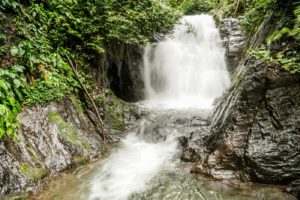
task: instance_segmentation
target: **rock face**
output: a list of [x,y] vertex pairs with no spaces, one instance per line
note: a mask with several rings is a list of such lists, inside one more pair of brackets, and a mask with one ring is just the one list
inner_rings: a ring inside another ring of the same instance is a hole
[[195,162],[199,161],[204,154],[204,142],[209,135],[209,120],[207,119],[193,119],[190,123],[190,125],[193,129],[189,134],[188,136],[184,136],[179,139],[179,144],[181,145],[182,149],[181,160],[188,162]]
[[239,77],[235,87],[229,93],[226,99],[217,107],[212,123],[212,135],[206,143],[208,151],[204,164],[208,174],[222,176],[221,170],[224,172],[233,171],[233,176],[239,179],[268,183],[285,183],[300,178],[300,150],[299,146],[300,138],[300,76],[290,74],[279,69],[278,66],[272,66],[260,61],[248,59],[243,69],[244,73]]
[[37,106],[23,110],[19,115],[20,127],[18,133],[18,137],[16,141],[1,141],[0,146],[0,198],[4,194],[21,191],[28,187],[34,187],[39,184],[44,177],[96,158],[101,156],[104,150],[104,145],[99,135],[90,120],[83,112],[77,100],[73,98],[71,99],[67,98],[60,103],[51,103],[46,106]]
[[97,63],[98,67],[98,71],[97,73],[98,77],[98,81],[104,86],[112,89],[117,96],[122,99],[127,101],[134,102],[139,100],[143,98],[144,94],[143,90],[144,86],[142,75],[143,57],[143,50],[139,47],[122,44],[115,42],[117,43],[112,43],[105,49],[107,49],[106,53],[99,58]]
[[232,18],[225,18],[225,19],[221,21],[219,28],[221,36],[222,37],[224,46],[226,50],[227,66],[230,73],[233,74],[235,71],[244,53],[246,46],[246,38],[243,32],[238,19]]
[[[237,69],[237,71],[233,77],[233,86],[225,95],[214,111],[211,126],[211,134],[205,142],[205,150],[201,160],[191,169],[195,172],[201,173],[212,176],[216,178],[235,178],[246,181],[251,181],[263,183],[282,184],[291,184],[290,190],[294,195],[299,197],[300,169],[300,78],[300,74],[292,74],[284,70],[279,66],[256,59],[248,55]],[[252,41],[252,45],[256,46],[261,43],[257,41],[265,41],[265,36],[269,35],[272,29],[272,16],[263,24],[269,24],[262,26]]]

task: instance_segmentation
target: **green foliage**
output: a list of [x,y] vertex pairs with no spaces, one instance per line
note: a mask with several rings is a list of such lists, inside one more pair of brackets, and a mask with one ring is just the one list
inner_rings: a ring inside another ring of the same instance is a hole
[[264,46],[261,46],[261,47],[255,50],[253,49],[249,50],[250,55],[254,56],[256,59],[260,59],[271,62],[273,61],[273,59],[269,50],[266,50],[268,49]]
[[[300,71],[299,45],[300,35],[300,0],[295,1],[289,0],[284,2],[277,0],[226,0],[222,1],[218,0],[211,0],[213,7],[211,13],[215,16],[218,21],[226,17],[234,16],[239,18],[242,26],[250,38],[254,34],[265,19],[272,13],[273,20],[278,20],[278,29],[268,37],[266,42],[268,49],[264,46],[258,49],[249,51],[251,54],[258,59],[262,59],[266,61],[275,64],[292,73],[299,73]],[[292,10],[294,15],[292,15]]]
[[[298,5],[294,11],[294,14],[296,18],[295,20],[295,24],[293,29],[290,34],[292,36],[297,40],[300,41],[300,5],[299,6]],[[300,2],[298,3],[300,4]]]
[[37,80],[36,84],[33,84],[28,87],[27,90],[26,100],[24,102],[25,105],[29,105],[30,106],[36,104],[41,104],[50,102],[54,100],[58,101],[59,100],[63,98],[66,94],[71,94],[69,93],[74,92],[74,88],[79,85],[78,84],[75,80],[68,78],[63,75],[55,73],[51,74],[50,74],[48,79],[47,80],[41,79],[42,80]]
[[19,1],[15,0],[1,0],[0,5],[0,11],[2,10],[11,9],[15,10],[16,9],[19,7]]
[[21,106],[20,102],[22,101],[24,93],[25,81],[23,74],[24,67],[19,65],[15,65],[8,69],[0,69],[0,139],[6,134],[11,138],[15,138],[15,129],[17,128],[16,119],[17,115],[21,110]]
[[268,13],[273,10],[278,8],[277,7],[278,0],[164,0],[168,3],[173,7],[178,9],[184,13],[192,14],[204,12],[209,12],[219,21],[226,17],[240,17],[241,23],[245,30],[249,33],[254,32],[265,18]]
[[299,55],[300,45],[299,43],[300,39],[300,9],[299,2],[297,7],[296,5],[293,12],[295,14],[289,18],[286,18],[282,28],[273,32],[267,39],[267,45],[271,48],[274,44],[277,50],[272,53],[274,58],[272,61],[281,66],[286,70],[292,73],[300,73],[300,59]]
[[278,0],[256,0],[252,1],[241,1],[245,3],[244,4],[240,6],[244,8],[243,13],[240,17],[241,21],[241,24],[246,32],[250,34],[255,32],[260,25],[266,17],[272,10],[277,9],[277,8],[276,4]]
[[277,4],[278,0],[225,0],[221,1],[217,0],[210,0],[213,4],[213,8],[211,12],[219,21],[225,17],[239,17],[241,21],[241,24],[246,32],[249,34],[254,33],[266,17],[271,10],[277,9]]
[[4,42],[6,39],[6,35],[2,33],[0,33],[0,56],[1,56],[5,55],[9,48],[8,46],[4,44]]
[[272,53],[264,46],[263,46],[256,50],[251,50],[250,53],[253,56],[257,59],[260,59],[270,63],[272,63],[279,66],[283,68],[291,73],[300,73],[300,58],[297,53],[296,51],[292,52],[283,52],[273,53],[273,56]]
[[276,31],[270,35],[267,39],[267,44],[270,45],[273,43],[278,41],[286,36],[293,37],[296,41],[300,41],[300,6],[297,6],[294,10],[294,15],[295,19],[293,19],[293,24],[294,24],[291,28],[287,27],[284,27],[279,30]]
[[279,40],[285,35],[290,35],[291,33],[291,29],[290,29],[286,27],[285,27],[280,30],[276,31],[271,35],[267,38],[267,43],[269,46],[273,43]]
[[299,54],[296,53],[288,56],[284,53],[282,52],[278,52],[280,53],[277,53],[275,61],[280,65],[286,70],[292,73],[300,73],[300,61]]
[[108,40],[116,40],[131,44],[145,44],[154,32],[161,32],[163,33],[171,29],[176,22],[179,16],[178,12],[170,7],[169,7],[157,0],[132,1],[134,0],[118,1],[104,0],[105,8],[104,12],[105,18],[103,21],[103,27],[105,31],[105,34]]
[[186,14],[198,14],[203,12],[207,12],[212,9],[213,3],[213,1],[211,0],[169,0],[168,2],[172,7],[176,8],[182,12]]
[[224,18],[226,17],[233,16],[234,14],[234,5],[236,4],[234,0],[225,0],[221,1],[215,0],[213,0],[211,1],[213,5],[212,4],[213,9],[210,11],[212,15],[216,18],[217,21],[219,21]]

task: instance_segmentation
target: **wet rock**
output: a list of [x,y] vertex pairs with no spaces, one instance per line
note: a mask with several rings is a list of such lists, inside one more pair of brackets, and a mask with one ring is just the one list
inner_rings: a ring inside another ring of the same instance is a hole
[[188,123],[189,121],[189,119],[183,118],[180,118],[176,119],[174,123],[178,124],[179,125],[183,125]]
[[235,71],[241,59],[244,54],[246,46],[246,38],[243,32],[238,19],[234,18],[225,18],[225,19],[221,21],[220,28],[219,26],[221,37],[222,37],[224,46],[226,50],[227,66],[230,73],[233,74]]
[[143,53],[143,49],[137,46],[128,45],[117,42],[112,42],[105,48],[106,52],[97,59],[98,72],[97,73],[98,80],[103,87],[111,88],[118,97],[126,101],[135,102],[142,99],[144,95],[144,84],[142,78]]
[[289,186],[286,191],[294,196],[296,196],[298,200],[299,198],[300,200],[300,180],[294,180],[296,181],[292,181],[289,185]]
[[193,121],[192,119],[191,125],[194,126],[207,126],[208,122],[204,120],[200,119],[194,119]]
[[69,98],[65,98],[61,103],[53,102],[48,105],[38,106],[24,109],[19,116],[20,128],[18,131],[18,138],[15,142],[4,137],[4,141],[0,145],[0,195],[22,191],[26,188],[31,188],[34,190],[41,182],[44,177],[51,175],[69,168],[83,161],[92,160],[102,155],[104,151],[104,146],[100,137],[95,128],[87,116],[82,113],[78,109]]
[[208,174],[203,172],[205,172],[205,169],[202,168],[204,167],[200,164],[195,164],[191,167],[190,172],[192,173],[194,173],[206,175]]
[[186,136],[183,136],[178,139],[180,146],[185,147],[183,148],[187,147],[189,140]]
[[[194,131],[190,133],[188,137],[184,136],[179,139],[179,143],[182,147],[181,158],[182,161],[191,162],[197,162],[201,160],[203,158],[200,156],[204,155],[204,145],[205,141],[209,134],[207,123],[199,123],[197,127]],[[195,124],[194,126],[191,127],[195,127]]]
[[[247,67],[243,68],[244,74],[240,77],[241,81],[232,89],[230,93],[216,109],[214,118],[212,124],[212,134],[206,143],[209,153],[205,165],[210,169],[220,170],[219,165],[224,169],[235,171],[242,171],[243,175],[242,179],[248,180],[244,177],[249,177],[252,181],[268,183],[285,183],[300,177],[300,170],[299,166],[300,158],[299,137],[300,112],[300,108],[298,103],[300,99],[300,85],[297,76],[281,70],[276,66],[271,66],[266,63],[254,62],[247,60]],[[270,80],[280,80],[285,76],[286,82],[277,82],[277,87],[270,87]]]
[[0,156],[5,153],[5,148],[3,143],[1,143],[0,146]]
[[189,162],[195,162],[201,159],[201,157],[198,153],[194,148],[184,148],[184,149],[181,156],[181,160]]
[[[300,74],[292,74],[284,70],[279,66],[255,59],[248,55],[246,55],[245,59],[238,67],[232,79],[232,86],[219,102],[214,111],[210,131],[211,133],[205,141],[205,149],[200,153],[204,153],[201,162],[197,162],[191,171],[215,177],[222,178],[231,177],[246,181],[277,184],[286,184],[291,183],[290,192],[296,196],[298,195],[299,187],[296,183],[300,178],[300,106]],[[253,39],[253,46],[258,46],[259,41],[265,41],[265,39],[270,33],[272,25],[261,26],[261,28]],[[268,18],[267,23],[276,22]]]

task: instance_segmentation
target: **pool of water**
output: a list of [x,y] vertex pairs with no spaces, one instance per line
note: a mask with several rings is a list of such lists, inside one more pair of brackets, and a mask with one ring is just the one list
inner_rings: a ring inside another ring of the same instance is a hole
[[[234,200],[294,200],[297,199],[283,192],[283,188],[278,186],[247,183],[240,183],[236,181],[218,181],[202,176],[191,174],[188,172],[189,166],[178,162],[173,166],[168,169],[163,169],[146,183],[146,187],[140,191],[136,191],[126,198],[132,200],[156,200],[160,199],[169,200]],[[65,173],[50,182],[42,193],[37,198],[41,200],[85,200],[90,198],[91,190],[91,182],[99,171],[103,164],[103,160],[95,163],[84,166],[72,172]],[[101,200],[105,198],[93,198]]]

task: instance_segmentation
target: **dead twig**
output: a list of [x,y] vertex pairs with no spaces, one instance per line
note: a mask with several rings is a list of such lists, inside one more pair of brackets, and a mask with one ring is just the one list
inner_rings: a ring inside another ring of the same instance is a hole
[[86,94],[91,102],[93,106],[93,108],[96,114],[101,126],[101,131],[100,135],[102,139],[103,139],[105,143],[107,138],[109,139],[108,136],[105,135],[104,130],[104,123],[99,112],[95,103],[93,99],[82,82],[79,77],[77,73],[76,69],[73,63],[70,58],[66,55],[66,57],[73,72],[76,78]]
[[240,0],[238,0],[236,6],[234,14],[235,18],[237,16],[238,8],[239,10]]

